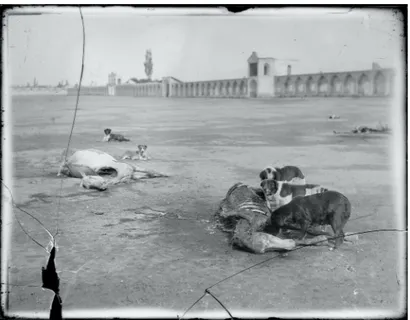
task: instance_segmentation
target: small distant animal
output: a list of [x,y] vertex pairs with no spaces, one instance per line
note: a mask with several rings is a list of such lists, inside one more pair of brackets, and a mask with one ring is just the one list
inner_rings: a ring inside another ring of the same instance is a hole
[[304,240],[306,236],[308,228],[312,226],[317,226],[330,225],[336,237],[334,249],[338,248],[344,241],[344,233],[343,229],[351,214],[351,204],[347,197],[340,193],[335,191],[327,191],[325,192],[303,197],[296,197],[289,203],[279,208],[272,213],[271,218],[271,224],[280,228],[292,224],[296,224],[300,225],[302,233],[299,239]]
[[147,145],[137,145],[137,150],[134,152],[130,151],[126,151],[122,157],[121,159],[123,160],[127,159],[136,160],[148,160],[149,158],[147,152]]
[[340,119],[340,116],[336,115],[332,114],[334,115],[330,115],[329,118],[330,119]]
[[260,186],[264,192],[266,200],[270,203],[270,202],[274,202],[277,207],[285,205],[289,203],[294,198],[298,196],[306,196],[314,194],[321,193],[329,190],[316,184],[306,184],[302,185],[294,184],[287,183],[283,181],[277,181],[273,179],[266,179],[261,182]]
[[299,168],[295,166],[285,166],[281,168],[268,166],[264,170],[260,172],[259,176],[261,180],[269,179],[273,179],[279,181],[291,182],[295,184],[306,184],[305,176]]
[[122,142],[125,141],[130,141],[130,140],[125,138],[124,135],[118,134],[114,134],[110,128],[108,128],[104,130],[105,135],[103,139],[103,142],[116,141]]

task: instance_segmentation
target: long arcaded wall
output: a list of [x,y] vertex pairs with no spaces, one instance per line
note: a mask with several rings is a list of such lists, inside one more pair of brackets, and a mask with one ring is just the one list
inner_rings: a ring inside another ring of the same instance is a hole
[[280,97],[315,96],[329,97],[362,96],[387,96],[392,94],[394,90],[394,71],[391,69],[374,69],[370,70],[335,73],[325,73],[300,75],[280,76],[275,77],[275,96]]
[[247,87],[247,81],[246,77],[241,79],[221,80],[194,82],[173,83],[169,84],[168,97],[206,97],[229,98],[242,98],[247,97],[248,92]]
[[[271,86],[272,97],[294,97],[303,96],[307,97],[320,96],[324,97],[331,96],[335,97],[356,96],[387,96],[393,94],[394,84],[394,71],[390,69],[373,69],[371,70],[334,73],[325,73],[281,76],[272,76],[274,81],[262,82],[258,77],[234,79],[192,82],[183,82],[171,77],[166,77],[161,81],[144,83],[94,87],[81,87],[80,95],[107,95],[141,97],[179,97],[184,98],[188,97],[217,98],[245,98],[262,97],[259,93],[258,86],[264,86],[264,93],[269,91],[266,85]],[[68,88],[67,95],[77,95],[77,88]],[[265,94],[264,97],[270,96]]]
[[[80,93],[80,95],[99,95],[104,96],[108,95],[108,87],[106,86],[81,86]],[[67,91],[67,95],[77,95],[78,88],[68,88]]]

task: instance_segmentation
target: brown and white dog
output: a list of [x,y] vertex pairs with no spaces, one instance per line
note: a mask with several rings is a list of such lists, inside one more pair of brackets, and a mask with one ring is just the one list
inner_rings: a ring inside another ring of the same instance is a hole
[[121,159],[123,160],[127,159],[136,160],[148,160],[149,158],[147,152],[147,145],[138,145],[137,148],[138,149],[134,152],[130,151],[126,151],[122,157]]
[[122,142],[125,141],[130,141],[130,140],[125,138],[124,135],[118,134],[114,134],[110,128],[106,128],[104,131],[105,135],[103,139],[103,142],[116,141]]
[[300,185],[306,184],[305,176],[299,168],[295,166],[285,166],[281,168],[268,166],[264,170],[260,172],[259,176],[261,180],[269,179],[273,179],[278,181],[282,181],[295,184],[302,184]]
[[272,179],[266,179],[261,182],[260,186],[265,194],[266,201],[268,202],[268,206],[273,210],[279,207],[287,204],[292,201],[292,199],[298,196],[306,196],[323,192],[328,191],[327,189],[315,184],[303,184],[305,185],[292,184]]
[[305,239],[308,228],[312,226],[318,226],[330,225],[336,238],[334,249],[342,244],[344,240],[344,233],[343,229],[351,214],[351,204],[347,197],[340,193],[335,191],[325,191],[325,192],[303,197],[297,197],[287,204],[274,211],[271,216],[271,225],[281,228],[287,225],[296,224],[300,225],[302,233],[299,239]]

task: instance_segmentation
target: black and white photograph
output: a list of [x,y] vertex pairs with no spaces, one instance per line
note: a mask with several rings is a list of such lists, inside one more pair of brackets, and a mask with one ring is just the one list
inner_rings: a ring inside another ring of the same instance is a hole
[[170,319],[323,318],[402,318],[407,310],[407,5],[316,6],[288,6],[214,5],[202,6],[96,5],[23,5],[6,8],[3,14],[2,61],[2,140],[1,307],[4,318],[43,319],[63,319],[164,318]]

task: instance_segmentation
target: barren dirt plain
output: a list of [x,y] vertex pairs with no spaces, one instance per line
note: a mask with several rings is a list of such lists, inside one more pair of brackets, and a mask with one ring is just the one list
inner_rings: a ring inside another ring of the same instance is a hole
[[[389,124],[391,101],[383,98],[260,99],[176,99],[81,96],[71,147],[77,149],[96,148],[117,157],[126,150],[133,150],[136,144],[146,144],[152,160],[136,163],[142,167],[168,173],[171,177],[153,179],[112,187],[104,192],[80,189],[80,179],[64,178],[60,197],[61,179],[56,176],[61,152],[67,145],[76,97],[51,96],[12,96],[13,193],[16,203],[37,217],[53,232],[59,227],[57,260],[64,314],[81,309],[108,309],[126,307],[153,308],[173,310],[170,315],[182,314],[203,292],[205,288],[237,271],[276,255],[274,252],[258,255],[230,248],[227,235],[215,228],[209,220],[229,188],[237,181],[259,186],[259,172],[267,165],[297,165],[304,171],[308,183],[316,183],[346,194],[354,209],[344,231],[355,232],[380,228],[400,228],[395,210],[389,135],[347,137],[333,134],[333,130],[342,131],[353,129],[357,125],[377,125],[379,121]],[[271,260],[213,287],[212,292],[239,318],[241,310],[269,312],[274,317],[289,312],[306,312],[312,310],[378,310],[403,311],[403,302],[400,297],[406,283],[399,270],[399,264],[406,258],[397,233],[373,233],[360,236],[357,244],[345,244],[337,251],[330,251],[325,247],[308,247]],[[13,219],[8,273],[10,286],[8,305],[11,314],[26,310],[38,315],[49,311],[52,293],[41,289],[41,268],[46,262],[48,254],[28,238]],[[29,217],[15,209],[16,214],[33,237],[44,245],[48,242],[47,234]],[[223,317],[227,316],[213,299],[207,295],[186,317],[206,311],[219,310]],[[131,142],[101,143],[105,127],[131,138]],[[340,115],[340,120],[328,120],[330,114]]]

